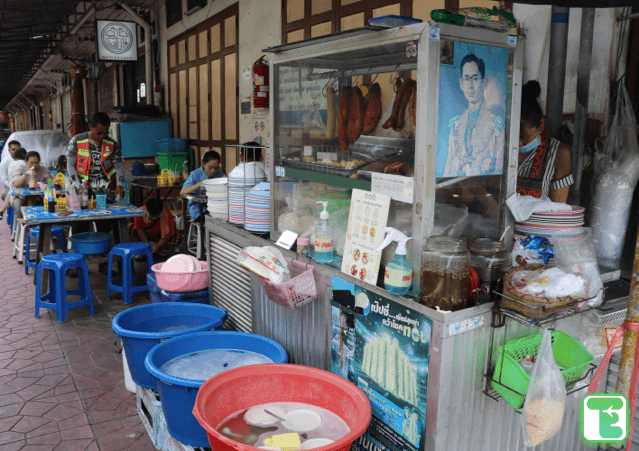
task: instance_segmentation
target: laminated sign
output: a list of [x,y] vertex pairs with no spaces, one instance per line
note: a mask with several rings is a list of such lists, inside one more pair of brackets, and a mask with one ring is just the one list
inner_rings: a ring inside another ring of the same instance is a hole
[[417,451],[424,448],[429,354],[432,324],[428,317],[332,275],[332,327],[331,370],[355,384],[365,393],[371,403],[372,417],[368,430],[352,444],[351,451]]

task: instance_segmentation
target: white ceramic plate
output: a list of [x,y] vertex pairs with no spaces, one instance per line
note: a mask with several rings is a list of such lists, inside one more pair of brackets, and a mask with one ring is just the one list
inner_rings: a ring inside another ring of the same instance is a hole
[[290,412],[284,417],[285,420],[282,425],[293,431],[302,433],[312,431],[321,425],[321,417],[314,411],[306,409],[298,409]]
[[306,441],[300,445],[299,450],[307,450],[317,448],[328,445],[334,442],[334,441],[329,439],[323,438],[315,438]]

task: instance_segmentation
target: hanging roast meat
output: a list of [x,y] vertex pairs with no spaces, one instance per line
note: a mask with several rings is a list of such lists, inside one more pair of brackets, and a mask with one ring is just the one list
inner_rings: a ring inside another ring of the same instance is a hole
[[364,124],[363,134],[368,135],[374,132],[381,118],[382,113],[381,90],[378,83],[374,83],[370,89],[370,97],[366,112]]
[[354,143],[362,133],[364,126],[365,112],[364,99],[361,91],[359,87],[352,88],[352,96],[348,121],[347,138],[349,143]]
[[338,135],[339,143],[340,147],[344,148],[348,148],[348,142],[347,131],[349,119],[350,110],[350,106],[352,98],[352,88],[348,87],[344,87],[341,91],[339,105],[339,109],[338,113],[339,119],[339,126]]
[[410,77],[404,80],[397,91],[392,110],[390,117],[385,122],[382,127],[385,129],[391,128],[391,127],[395,128],[398,120],[400,107],[405,94],[409,89],[412,85],[412,80]]

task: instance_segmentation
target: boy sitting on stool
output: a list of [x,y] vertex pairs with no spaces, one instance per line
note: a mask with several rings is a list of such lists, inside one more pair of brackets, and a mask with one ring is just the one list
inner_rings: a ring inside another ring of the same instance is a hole
[[[147,243],[150,241],[157,242],[151,248],[152,253],[164,257],[167,255],[161,249],[178,246],[182,240],[182,232],[176,229],[173,215],[169,210],[165,208],[162,200],[158,198],[153,197],[146,200],[145,205],[142,209],[146,210],[146,216],[136,217],[133,222],[128,224],[128,232],[131,239]],[[143,256],[138,260],[144,260]]]

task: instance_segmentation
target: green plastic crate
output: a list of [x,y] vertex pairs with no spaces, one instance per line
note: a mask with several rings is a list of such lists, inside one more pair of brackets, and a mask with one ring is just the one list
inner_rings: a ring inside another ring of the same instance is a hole
[[[530,381],[530,376],[517,361],[529,355],[537,356],[542,340],[542,333],[511,341],[500,347],[499,354],[493,378],[492,386],[513,408],[518,409],[524,405],[525,397],[518,394],[520,393],[526,395]],[[582,376],[590,364],[594,362],[594,357],[577,340],[562,331],[552,331],[551,336],[553,354],[562,374],[568,388],[571,388],[572,384]],[[501,385],[493,381],[499,381]]]
[[183,168],[183,162],[188,160],[188,152],[158,152],[157,157],[159,168],[161,173],[163,169],[167,169],[170,171],[174,171],[177,164],[177,171],[182,174]]

